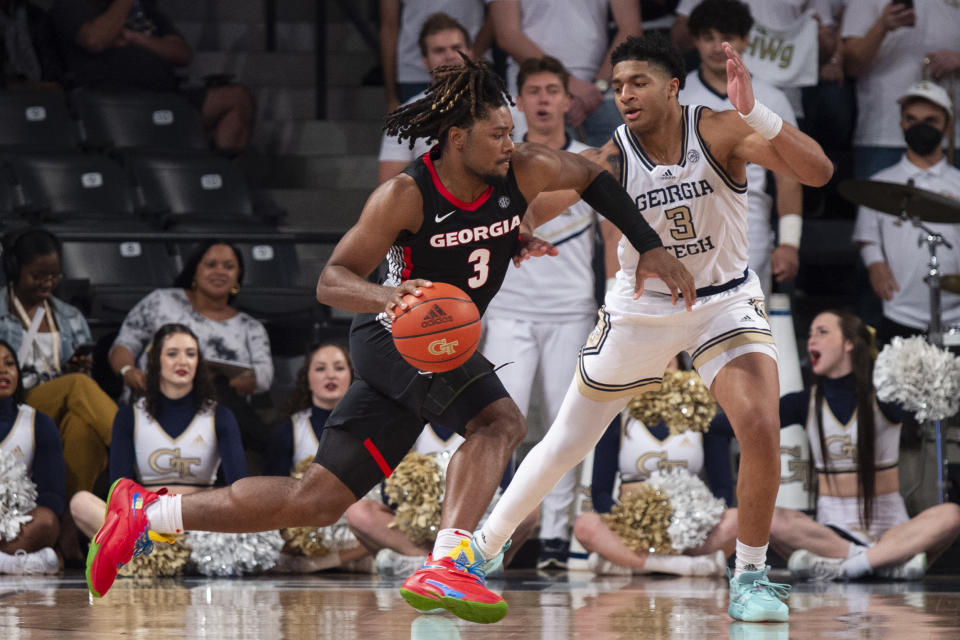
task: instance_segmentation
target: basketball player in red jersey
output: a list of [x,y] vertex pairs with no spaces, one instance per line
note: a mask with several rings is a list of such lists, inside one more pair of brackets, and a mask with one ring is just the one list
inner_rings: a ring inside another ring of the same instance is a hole
[[[694,279],[664,247],[615,178],[587,159],[532,143],[514,145],[509,136],[513,125],[502,80],[483,65],[465,60],[465,65],[439,70],[426,97],[389,114],[385,128],[392,136],[437,139],[436,147],[373,192],[358,220],[337,245],[317,284],[319,302],[357,313],[351,329],[351,353],[358,378],[325,424],[315,462],[302,478],[260,477],[243,479],[226,488],[187,496],[158,495],[124,478],[111,487],[106,522],[92,542],[87,564],[88,587],[95,596],[102,596],[113,583],[118,567],[151,546],[145,532],[176,533],[185,529],[236,532],[263,531],[286,526],[328,526],[396,466],[415,441],[427,420],[460,432],[467,439],[449,463],[440,533],[426,565],[404,584],[403,595],[418,609],[446,608],[465,619],[491,623],[506,615],[506,602],[485,588],[484,575],[500,558],[475,563],[469,544],[470,536],[491,499],[514,448],[524,439],[525,419],[479,352],[454,371],[432,374],[417,370],[401,359],[390,336],[391,321],[405,294],[419,295],[435,281],[450,283],[466,291],[482,313],[499,287],[512,258],[556,251],[519,233],[527,203],[542,191],[574,189],[597,211],[618,226],[641,255],[635,278],[641,291],[645,278],[659,277],[689,308],[695,300]],[[387,256],[388,274],[382,285],[365,279]],[[444,572],[444,590],[433,586],[430,572]]]

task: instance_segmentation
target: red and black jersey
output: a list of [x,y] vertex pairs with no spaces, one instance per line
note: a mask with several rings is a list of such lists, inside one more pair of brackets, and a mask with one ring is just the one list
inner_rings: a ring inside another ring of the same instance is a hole
[[433,164],[440,150],[436,147],[409,165],[404,171],[416,181],[423,197],[423,223],[416,233],[402,232],[387,254],[388,274],[383,284],[387,286],[398,286],[402,281],[417,278],[452,284],[464,290],[471,298],[482,314],[501,285],[511,261],[519,246],[519,226],[528,204],[517,186],[512,164],[504,180],[488,188],[473,202],[465,203],[449,192],[440,181]]

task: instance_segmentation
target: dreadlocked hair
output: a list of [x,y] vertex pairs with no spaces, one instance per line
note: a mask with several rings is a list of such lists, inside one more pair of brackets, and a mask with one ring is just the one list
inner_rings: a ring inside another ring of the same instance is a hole
[[448,129],[455,126],[463,128],[469,127],[474,121],[486,118],[488,108],[495,108],[514,103],[506,89],[503,80],[482,61],[474,62],[461,53],[463,64],[442,66],[433,71],[433,80],[424,97],[411,103],[401,106],[386,116],[384,130],[388,136],[409,140],[409,148],[413,148],[417,139],[438,140],[442,149]]

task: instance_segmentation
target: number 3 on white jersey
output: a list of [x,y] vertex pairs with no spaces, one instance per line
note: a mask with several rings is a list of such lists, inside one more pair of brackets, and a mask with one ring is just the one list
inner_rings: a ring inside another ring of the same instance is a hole
[[470,288],[476,289],[484,285],[488,279],[489,273],[489,268],[490,250],[486,248],[478,248],[469,254],[468,263],[473,264],[476,275],[470,278],[467,282]]

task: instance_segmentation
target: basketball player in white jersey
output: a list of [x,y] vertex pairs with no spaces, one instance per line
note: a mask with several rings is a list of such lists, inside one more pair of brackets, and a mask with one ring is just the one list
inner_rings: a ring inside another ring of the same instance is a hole
[[[523,414],[527,416],[533,394],[534,379],[539,372],[542,389],[542,426],[534,430],[532,441],[536,443],[557,415],[571,376],[575,370],[578,350],[595,323],[597,307],[593,264],[595,230],[600,223],[605,245],[605,258],[611,277],[616,271],[616,249],[619,233],[609,221],[600,221],[592,208],[580,199],[552,220],[538,227],[536,235],[559,248],[559,255],[547,259],[527,261],[518,269],[509,269],[500,289],[491,301],[484,318],[484,335],[481,351],[498,369],[499,377]],[[550,56],[526,59],[519,67],[517,106],[526,118],[527,131],[522,140],[576,153],[586,150],[589,146],[568,137],[563,118],[571,105],[568,90],[569,74],[560,61]],[[570,510],[576,487],[576,473],[572,468],[543,501],[540,527],[540,550],[537,569],[566,569],[570,542]]]
[[[473,541],[479,556],[497,554],[515,527],[561,477],[593,448],[612,417],[622,409],[629,396],[658,388],[665,365],[679,351],[689,351],[696,368],[730,420],[741,447],[736,573],[731,578],[730,616],[744,621],[786,621],[789,609],[781,600],[790,588],[767,581],[765,561],[771,520],[780,476],[777,360],[757,276],[747,270],[746,162],[753,162],[817,187],[829,181],[834,168],[818,144],[755,100],[748,70],[734,48],[724,42],[727,59],[727,94],[736,109],[716,113],[706,108],[680,105],[676,98],[685,77],[682,60],[663,37],[656,34],[629,39],[614,52],[613,87],[625,124],[617,129],[612,140],[590,156],[616,174],[667,248],[694,274],[697,288],[695,303],[686,313],[671,305],[668,290],[653,278],[634,294],[634,276],[637,253],[621,242],[619,249],[621,270],[601,312],[599,323],[581,351],[578,370],[554,424],[520,466],[515,479]],[[536,207],[527,215],[534,223],[540,214]]]

